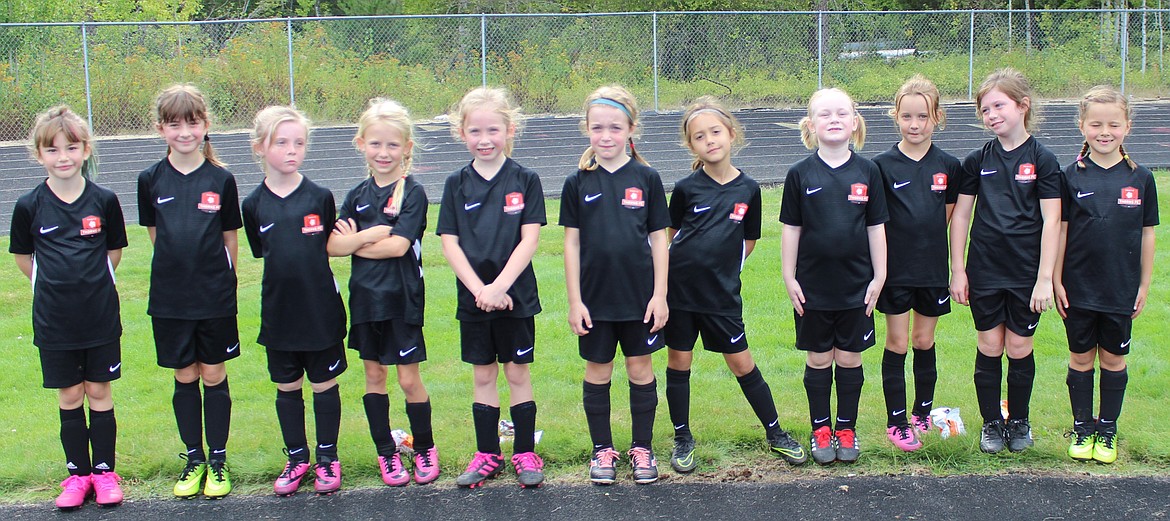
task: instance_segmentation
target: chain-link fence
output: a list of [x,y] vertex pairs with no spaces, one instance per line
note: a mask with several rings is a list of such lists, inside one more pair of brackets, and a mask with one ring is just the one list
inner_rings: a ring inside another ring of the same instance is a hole
[[253,114],[266,105],[294,102],[319,124],[352,124],[370,97],[385,96],[399,99],[422,119],[441,114],[469,88],[483,84],[507,86],[528,113],[576,112],[589,92],[602,83],[620,83],[630,88],[648,110],[674,110],[700,94],[716,94],[737,108],[800,104],[818,86],[843,86],[860,101],[887,101],[905,78],[919,72],[935,81],[948,99],[967,99],[986,73],[1004,65],[1022,69],[1043,97],[1075,97],[1095,83],[1114,84],[1137,96],[1165,95],[1170,79],[1164,71],[1164,42],[1170,10],[1115,10],[859,12],[666,13],[413,16],[284,19],[178,23],[0,24],[0,140],[24,139],[33,116],[53,104],[66,103],[87,114],[99,135],[152,133],[152,99],[159,90],[175,82],[192,82],[209,94],[218,129],[247,127]]

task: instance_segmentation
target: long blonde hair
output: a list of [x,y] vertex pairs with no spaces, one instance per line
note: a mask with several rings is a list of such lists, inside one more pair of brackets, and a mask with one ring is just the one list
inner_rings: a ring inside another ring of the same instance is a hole
[[81,172],[84,179],[92,181],[97,177],[96,157],[94,155],[93,136],[86,122],[66,105],[60,105],[51,108],[37,116],[29,136],[29,150],[34,159],[40,159],[40,148],[53,146],[53,141],[59,133],[64,135],[68,143],[81,143],[85,150],[89,150],[90,156],[82,163]]
[[[177,84],[166,88],[157,96],[155,104],[155,124],[160,127],[164,124],[177,121],[185,121],[191,123],[203,122],[209,126],[211,122],[210,111],[206,99],[199,89],[189,84]],[[211,143],[209,134],[205,133],[202,147],[204,156],[206,161],[218,167],[227,166],[217,156]],[[172,151],[168,144],[167,155]]]
[[802,143],[810,150],[816,149],[819,145],[817,137],[811,126],[813,114],[812,109],[813,103],[821,97],[831,93],[839,93],[848,98],[854,117],[858,120],[850,139],[854,144],[855,151],[863,148],[866,136],[866,125],[864,119],[857,109],[856,102],[844,90],[837,88],[824,88],[813,93],[809,101],[807,114],[799,123]]
[[[369,101],[367,109],[359,117],[357,131],[353,140],[353,144],[360,149],[358,143],[370,126],[376,124],[384,124],[398,131],[406,143],[411,145],[404,151],[402,163],[403,176],[396,185],[392,195],[389,209],[392,214],[397,214],[401,207],[401,202],[406,182],[414,156],[413,135],[413,123],[406,108],[397,102],[386,98],[374,98]],[[372,168],[367,170],[368,176],[373,174]]]
[[688,127],[692,120],[698,115],[707,113],[712,114],[732,133],[732,148],[737,150],[745,144],[743,129],[739,121],[714,96],[703,96],[698,98],[687,108],[682,117],[680,130],[682,145],[689,150],[694,158],[691,169],[696,170],[705,164],[695,152],[691,142],[691,137]]
[[449,117],[452,136],[458,140],[462,139],[462,132],[466,117],[475,110],[491,110],[502,117],[506,125],[512,129],[512,136],[505,140],[504,155],[510,157],[512,153],[515,137],[520,133],[522,125],[522,114],[520,108],[514,103],[506,90],[502,88],[493,88],[479,87],[470,91],[451,109]]
[[[1132,110],[1127,98],[1114,88],[1103,85],[1099,85],[1090,89],[1081,100],[1078,106],[1077,123],[1079,128],[1083,123],[1084,115],[1091,104],[1115,104],[1120,106],[1125,116],[1127,122],[1132,121]],[[1076,158],[1078,169],[1086,169],[1083,159],[1089,155],[1090,147],[1086,140]],[[1136,169],[1137,165],[1130,157],[1122,144],[1117,148],[1131,170]]]
[[[296,122],[305,128],[307,140],[311,123],[309,119],[300,111],[290,106],[275,105],[267,107],[258,112],[253,121],[253,127],[250,133],[250,141],[254,155],[258,160],[263,157],[262,147],[270,142],[279,125],[286,122]],[[261,160],[262,167],[267,175],[267,163]]]
[[[635,98],[628,90],[617,84],[600,87],[587,97],[584,107],[584,118],[581,123],[582,131],[587,133],[589,109],[596,104],[616,105],[627,116],[632,132],[628,141],[631,157],[646,165],[650,164],[636,152],[633,138],[639,136],[640,128],[637,123],[638,111]],[[590,145],[585,151],[580,158],[578,166],[579,170],[594,170],[599,167],[595,159],[596,153]]]

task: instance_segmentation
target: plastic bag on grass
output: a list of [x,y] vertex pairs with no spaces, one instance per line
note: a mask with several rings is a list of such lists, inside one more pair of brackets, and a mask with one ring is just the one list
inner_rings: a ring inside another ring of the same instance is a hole
[[939,407],[930,411],[930,416],[932,424],[932,429],[938,430],[941,438],[946,438],[957,435],[965,434],[966,430],[958,408],[944,407]]

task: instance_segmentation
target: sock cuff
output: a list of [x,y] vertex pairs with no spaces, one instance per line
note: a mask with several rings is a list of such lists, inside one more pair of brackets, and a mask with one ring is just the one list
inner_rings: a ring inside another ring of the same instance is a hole
[[108,410],[101,411],[93,410],[92,407],[89,411],[90,419],[92,421],[97,419],[114,418],[114,409],[112,408]]
[[1008,359],[1009,366],[1014,364],[1017,365],[1023,364],[1024,365],[1035,365],[1035,359],[1034,352],[1029,352],[1026,356],[1019,358],[1013,358],[1009,356]]
[[199,382],[198,380],[191,382],[186,383],[175,380],[175,391],[198,391],[199,387]]
[[416,410],[430,410],[431,406],[429,399],[423,402],[405,402],[405,408],[407,411]]
[[603,384],[597,384],[585,381],[583,383],[583,388],[586,393],[594,392],[597,393],[605,393],[609,392],[611,386],[611,382],[607,382]]
[[652,392],[656,390],[657,383],[656,380],[652,380],[648,383],[644,384],[636,384],[630,380],[629,387],[631,391]]
[[80,420],[84,421],[85,417],[85,413],[83,407],[80,406],[74,409],[59,409],[60,413],[60,418],[62,421],[73,420]]
[[339,385],[335,384],[329,388],[319,392],[313,392],[314,396],[339,396]]
[[286,391],[277,389],[277,395],[278,399],[286,399],[303,400],[303,392],[300,388],[292,391]]
[[893,363],[903,365],[907,357],[907,353],[897,353],[888,349],[883,350],[882,364]]
[[494,412],[499,412],[501,407],[495,407],[485,404],[478,402],[473,402],[472,407],[473,413],[477,411]]
[[226,390],[229,388],[227,375],[225,375],[224,379],[218,384],[210,386],[205,383],[203,385],[204,391],[211,391]]
[[994,357],[986,355],[984,353],[977,351],[976,358],[976,368],[983,368],[1000,367],[1002,358],[1002,355]]
[[531,400],[510,406],[511,413],[515,415],[517,411],[522,412],[530,410],[535,411],[537,407],[535,401]]
[[757,366],[753,366],[752,370],[742,376],[736,377],[741,386],[744,386],[756,383],[756,381],[762,381],[763,379],[762,374]]
[[689,379],[692,370],[687,370],[683,371],[677,370],[667,367],[666,371],[666,375],[667,381],[685,381]]
[[838,386],[849,385],[861,385],[864,381],[864,370],[862,366],[859,366],[850,368],[838,366],[835,366],[835,378]]

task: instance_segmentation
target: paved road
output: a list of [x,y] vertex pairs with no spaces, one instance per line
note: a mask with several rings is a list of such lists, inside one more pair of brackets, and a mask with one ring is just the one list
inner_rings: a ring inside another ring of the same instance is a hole
[[[810,153],[801,145],[796,123],[804,114],[804,110],[760,110],[738,111],[750,144],[735,157],[734,164],[765,185],[780,183],[788,167]],[[578,128],[579,117],[539,117],[529,119],[513,153],[516,160],[539,171],[547,195],[558,196],[565,177],[575,171],[577,161],[588,142]],[[160,159],[166,150],[161,138],[102,139],[97,146],[101,175],[99,182],[117,192],[125,208],[127,223],[138,222],[135,194],[137,173]],[[365,174],[364,162],[351,143],[354,127],[315,128],[303,173],[334,192],[339,201]],[[469,152],[451,137],[446,122],[420,124],[415,141],[425,147],[415,161],[415,177],[423,184],[433,202],[440,198],[444,177],[469,162]],[[660,171],[668,189],[689,170],[690,156],[680,145],[678,113],[643,114],[643,135],[636,142],[639,151]],[[1126,146],[1136,161],[1150,167],[1170,168],[1170,103],[1139,103],[1133,132]],[[0,146],[0,234],[8,234],[13,203],[43,179],[46,172],[30,158],[23,145]],[[1037,136],[1066,164],[1074,157],[1082,140],[1075,126],[1076,105],[1054,102],[1044,106],[1045,122]],[[978,125],[973,103],[948,105],[951,123],[946,130],[936,133],[936,144],[959,157],[983,144],[991,136]],[[245,133],[213,134],[213,143],[236,175],[242,199],[263,179],[260,167],[252,157]],[[897,143],[898,137],[893,121],[885,115],[889,107],[864,107],[860,110],[868,122],[869,138],[862,155],[871,157]]]
[[1002,476],[909,477],[905,476],[828,477],[777,483],[661,483],[649,486],[623,485],[596,488],[586,485],[547,486],[538,490],[522,490],[510,483],[494,482],[474,492],[452,486],[354,490],[323,498],[304,493],[290,498],[233,496],[221,501],[183,500],[129,501],[116,509],[100,509],[90,504],[75,513],[59,513],[49,505],[0,507],[0,516],[17,520],[52,519],[93,519],[150,520],[181,517],[195,519],[284,519],[309,520],[408,519],[412,520],[457,519],[479,520],[696,519],[855,521],[905,519],[932,520],[1079,520],[1112,519],[1129,521],[1163,519],[1170,514],[1170,481],[1166,478],[1111,478],[1075,476],[1006,475]]

